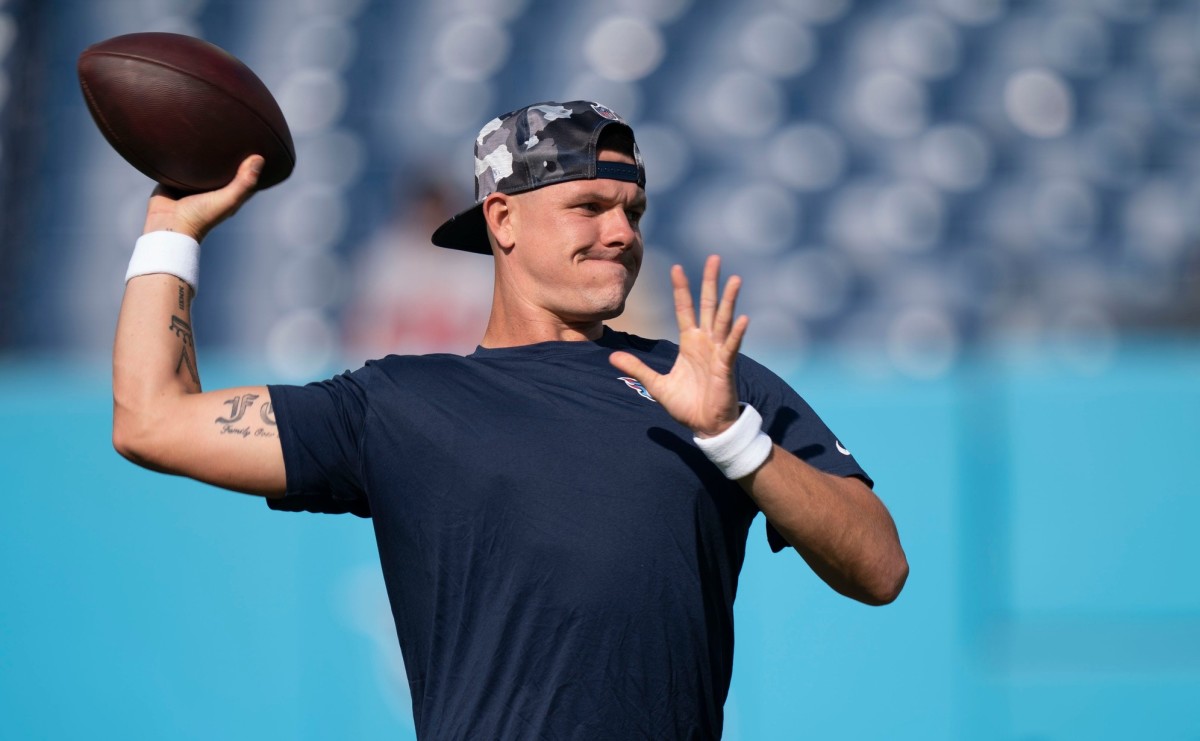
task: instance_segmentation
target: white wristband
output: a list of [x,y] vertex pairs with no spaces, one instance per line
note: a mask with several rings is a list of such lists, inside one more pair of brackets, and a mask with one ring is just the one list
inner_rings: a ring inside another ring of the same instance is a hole
[[184,234],[168,231],[155,231],[143,235],[137,240],[125,278],[126,282],[135,277],[150,274],[168,274],[173,275],[187,282],[195,295],[198,289],[200,244],[194,239]]
[[761,415],[749,404],[739,401],[740,416],[728,429],[713,437],[705,438],[694,437],[694,441],[700,449],[722,472],[727,478],[735,480],[753,473],[765,462],[771,451],[773,444],[771,438],[761,429],[762,421]]

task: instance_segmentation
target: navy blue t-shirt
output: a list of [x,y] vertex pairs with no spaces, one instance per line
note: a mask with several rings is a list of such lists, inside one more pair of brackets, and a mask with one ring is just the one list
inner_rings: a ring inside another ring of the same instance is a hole
[[[601,340],[478,350],[472,355],[389,356],[322,383],[269,387],[287,467],[287,496],[268,503],[275,509],[372,516],[383,570],[410,685],[417,733],[423,739],[684,739],[720,737],[733,657],[733,602],[755,504],[735,482],[727,480],[694,445],[691,433],[607,361],[614,349],[631,351],[660,373],[670,369],[678,347],[606,329]],[[759,410],[774,441],[824,471],[869,478],[804,401],[777,376],[743,355],[737,365],[740,398]],[[768,527],[774,550],[784,542]]]

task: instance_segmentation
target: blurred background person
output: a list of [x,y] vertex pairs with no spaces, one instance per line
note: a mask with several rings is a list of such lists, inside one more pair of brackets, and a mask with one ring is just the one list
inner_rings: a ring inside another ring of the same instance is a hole
[[432,246],[429,237],[459,202],[454,193],[430,178],[400,183],[395,214],[354,256],[351,283],[353,287],[343,310],[344,351],[347,357],[381,357],[393,353],[417,354],[442,353],[470,354],[479,342],[479,328],[486,325],[492,298],[492,271],[488,261]]

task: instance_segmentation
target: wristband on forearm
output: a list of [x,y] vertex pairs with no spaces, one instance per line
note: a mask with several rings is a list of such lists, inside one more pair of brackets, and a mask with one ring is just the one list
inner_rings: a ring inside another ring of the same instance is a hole
[[771,439],[762,429],[762,416],[749,404],[739,401],[740,414],[734,424],[716,436],[708,438],[694,437],[694,441],[700,449],[722,472],[729,479],[736,480],[753,473],[765,462],[771,451],[773,444]]
[[142,236],[137,240],[125,278],[126,282],[135,277],[150,274],[172,274],[189,284],[194,295],[198,289],[200,244],[190,236],[176,232],[166,231],[153,231]]

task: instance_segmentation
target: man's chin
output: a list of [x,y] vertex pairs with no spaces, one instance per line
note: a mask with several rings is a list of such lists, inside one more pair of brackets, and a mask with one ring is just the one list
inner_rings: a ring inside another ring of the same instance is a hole
[[576,323],[588,323],[613,319],[621,315],[625,309],[625,301],[623,300],[614,307],[608,306],[603,306],[595,307],[590,311],[585,314],[580,314],[570,317],[569,321]]
[[610,311],[604,312],[600,319],[605,320],[613,319],[623,314],[625,308],[625,304],[623,301],[620,305]]

